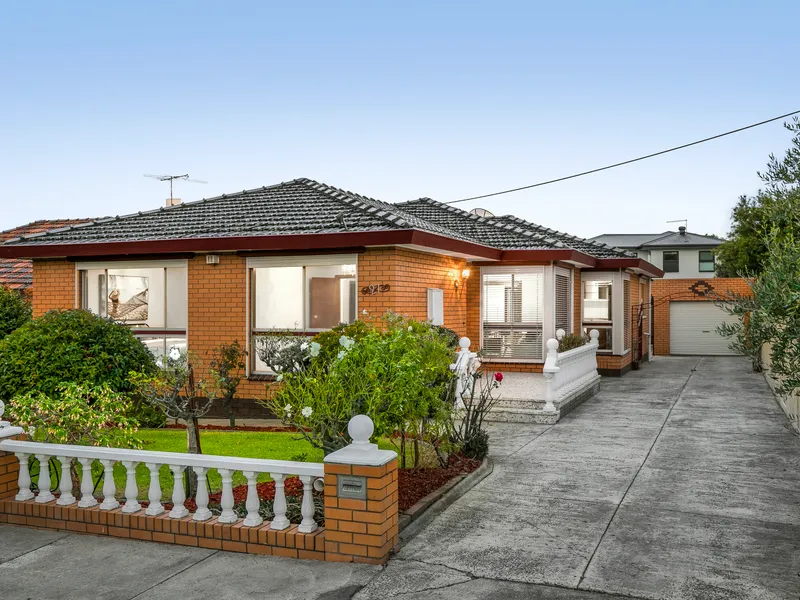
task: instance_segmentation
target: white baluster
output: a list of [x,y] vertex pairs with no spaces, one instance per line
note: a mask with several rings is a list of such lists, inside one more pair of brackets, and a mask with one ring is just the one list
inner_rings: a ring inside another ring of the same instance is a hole
[[209,499],[207,481],[207,473],[208,469],[205,467],[194,467],[194,471],[197,476],[197,483],[196,504],[197,508],[193,516],[193,520],[198,521],[204,521],[212,518],[212,514],[208,507]]
[[285,475],[278,473],[270,473],[275,483],[275,494],[273,506],[274,517],[270,525],[270,529],[281,530],[288,528],[291,524],[286,516],[286,504],[284,484]]
[[221,508],[222,508],[221,514],[218,518],[218,523],[236,523],[237,517],[233,510],[234,502],[232,487],[232,472],[228,469],[219,469],[218,471],[222,480]]
[[123,461],[123,464],[126,469],[126,482],[125,493],[126,501],[122,508],[122,512],[127,514],[136,512],[142,509],[138,499],[138,486],[136,480],[136,472],[137,462],[129,461]]
[[557,357],[558,341],[555,339],[549,339],[546,344],[547,348],[547,354],[543,370],[543,374],[546,380],[545,400],[546,402],[544,410],[547,412],[555,412],[556,409],[554,403],[558,396],[558,386],[561,384],[556,379],[560,369],[557,365]]
[[252,527],[260,526],[263,522],[263,518],[258,513],[260,505],[257,492],[257,473],[250,471],[244,471],[243,474],[246,478],[248,488],[246,502],[247,515],[242,525]]
[[55,499],[50,490],[51,482],[49,468],[49,456],[36,454],[39,464],[39,473],[38,484],[39,492],[34,502],[41,503],[49,502]]
[[58,456],[57,458],[61,464],[61,478],[59,488],[60,492],[60,496],[56,503],[57,505],[66,506],[74,504],[77,501],[72,493],[72,482],[70,468],[71,459],[64,456]]
[[313,476],[301,476],[300,478],[303,484],[303,497],[301,507],[302,520],[298,528],[299,533],[311,533],[317,529],[318,525],[314,519],[315,507],[313,500]]
[[97,505],[97,501],[93,494],[94,489],[91,469],[93,461],[91,458],[78,458],[82,466],[81,487],[81,499],[78,503],[78,507],[87,508]]
[[114,460],[108,459],[103,459],[100,461],[104,469],[104,479],[102,491],[103,491],[103,500],[99,507],[102,510],[112,510],[119,507],[119,502],[115,499],[116,485],[114,479],[113,472]]
[[161,502],[162,492],[160,481],[160,464],[150,463],[145,463],[150,473],[150,480],[148,496],[149,504],[148,508],[145,510],[145,514],[151,516],[157,516],[166,511]]
[[28,463],[28,459],[29,455],[24,453],[15,453],[20,465],[18,479],[18,486],[19,490],[14,499],[18,501],[26,501],[34,498],[34,495],[30,488],[31,486],[31,481]]
[[182,518],[188,515],[189,511],[184,504],[186,497],[184,488],[183,475],[185,467],[180,465],[170,465],[170,469],[173,474],[174,480],[172,497],[173,507],[168,516],[171,518]]

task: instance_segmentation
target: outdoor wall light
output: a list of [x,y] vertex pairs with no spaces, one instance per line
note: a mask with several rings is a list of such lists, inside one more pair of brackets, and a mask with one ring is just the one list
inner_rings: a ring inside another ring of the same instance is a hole
[[463,279],[468,279],[470,275],[471,272],[470,269],[466,268],[467,269],[463,269],[461,274]]

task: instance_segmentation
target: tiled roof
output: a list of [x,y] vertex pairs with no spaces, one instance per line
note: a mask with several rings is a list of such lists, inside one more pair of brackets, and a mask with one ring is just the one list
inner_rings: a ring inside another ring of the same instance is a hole
[[623,248],[633,248],[664,247],[685,245],[698,246],[709,246],[713,247],[722,244],[724,240],[716,237],[692,233],[687,231],[683,234],[672,231],[666,231],[661,233],[645,234],[603,234],[590,239]]
[[623,251],[531,223],[522,219],[509,215],[497,217],[483,217],[428,198],[395,204],[405,212],[416,215],[428,222],[442,226],[487,245],[508,250],[553,249],[573,249],[598,258],[630,257],[631,255]]
[[306,179],[298,179],[284,183],[129,215],[99,219],[79,224],[65,224],[65,228],[25,235],[8,243],[15,245],[36,245],[123,242],[201,238],[250,237],[307,234],[368,232],[413,229],[504,250],[573,249],[601,258],[630,256],[624,252],[536,225],[514,217],[484,218],[427,198],[403,203],[391,204]]
[[306,179],[298,179],[274,186],[264,187],[124,216],[105,218],[55,231],[50,231],[11,241],[15,245],[28,245],[182,239],[212,237],[270,236],[311,233],[339,233],[407,229],[419,229],[448,236],[453,235],[450,231],[424,222],[397,209],[393,205]]
[[[12,289],[26,289],[32,285],[32,261],[23,259],[10,259],[0,258],[0,286]],[[84,222],[88,219],[65,220],[42,220],[0,232],[0,243],[20,236],[43,232],[49,229],[57,229]]]

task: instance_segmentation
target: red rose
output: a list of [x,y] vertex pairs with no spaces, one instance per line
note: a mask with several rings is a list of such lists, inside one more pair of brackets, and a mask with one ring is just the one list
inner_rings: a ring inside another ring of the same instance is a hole
[[503,379],[503,374],[499,372],[496,372],[494,375],[494,379],[499,383],[501,383]]

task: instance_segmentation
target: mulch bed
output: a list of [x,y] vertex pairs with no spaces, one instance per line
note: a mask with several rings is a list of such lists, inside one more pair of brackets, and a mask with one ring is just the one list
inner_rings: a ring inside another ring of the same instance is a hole
[[[221,431],[234,431],[257,432],[283,432],[294,433],[299,432],[297,428],[289,426],[238,426],[232,427],[228,425],[219,425],[201,424],[197,427],[202,430]],[[186,429],[186,426],[182,424],[168,424],[163,427],[166,429]]]
[[455,477],[473,472],[481,465],[481,461],[462,456],[450,455],[449,464],[446,468],[430,468],[402,469],[398,470],[399,484],[399,508],[401,512],[410,508],[420,500],[442,486]]

